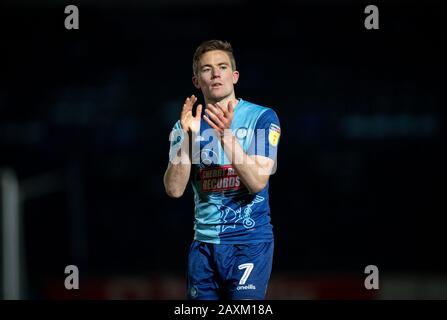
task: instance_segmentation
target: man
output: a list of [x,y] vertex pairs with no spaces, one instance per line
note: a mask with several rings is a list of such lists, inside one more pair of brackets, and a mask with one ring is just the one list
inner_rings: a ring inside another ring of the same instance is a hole
[[274,169],[280,133],[280,126],[278,118],[273,110],[236,98],[234,88],[239,78],[231,45],[218,39],[202,43],[197,49],[193,58],[193,85],[201,90],[207,107],[202,117],[202,105],[198,105],[193,117],[193,107],[198,99],[193,95],[186,99],[179,119],[171,133],[170,161],[164,177],[164,183],[167,194],[175,198],[182,196],[192,172],[191,181],[195,196],[195,236],[189,251],[187,279],[188,299],[264,299],[271,272],[274,241],[269,209],[268,180]]

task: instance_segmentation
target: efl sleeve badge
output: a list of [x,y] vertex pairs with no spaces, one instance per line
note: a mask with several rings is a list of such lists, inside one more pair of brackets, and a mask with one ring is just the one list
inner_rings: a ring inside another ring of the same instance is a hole
[[280,127],[272,123],[270,126],[269,131],[269,135],[268,137],[270,145],[271,145],[274,147],[276,147],[278,145],[280,136],[280,131],[281,133]]

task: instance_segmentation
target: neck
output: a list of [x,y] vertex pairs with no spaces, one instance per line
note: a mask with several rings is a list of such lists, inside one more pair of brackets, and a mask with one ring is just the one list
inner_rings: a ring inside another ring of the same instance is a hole
[[233,108],[234,106],[235,108],[239,101],[237,100],[233,92],[233,94],[232,95],[225,97],[219,100],[217,99],[210,99],[205,97],[205,103],[208,104],[214,104],[219,103],[221,106],[226,107],[227,107],[229,102],[232,101],[233,103]]

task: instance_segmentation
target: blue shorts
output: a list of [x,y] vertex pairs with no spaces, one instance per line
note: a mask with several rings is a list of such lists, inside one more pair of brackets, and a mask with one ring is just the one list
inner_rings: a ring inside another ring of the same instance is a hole
[[242,244],[215,244],[202,242],[194,240],[191,246],[188,259],[187,288],[187,299],[200,300],[236,300],[249,299],[262,300],[265,298],[268,282],[271,274],[274,242],[269,242]]

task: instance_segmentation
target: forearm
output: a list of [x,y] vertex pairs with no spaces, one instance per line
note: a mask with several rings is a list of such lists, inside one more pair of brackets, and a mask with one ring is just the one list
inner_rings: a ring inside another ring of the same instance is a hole
[[246,186],[250,193],[256,193],[262,191],[269,179],[269,163],[259,163],[255,157],[247,155],[235,137],[231,134],[226,134],[222,136],[221,141],[222,146],[227,157],[233,166],[242,182]]
[[168,166],[164,175],[164,183],[165,189],[167,194],[171,197],[177,198],[182,196],[185,190],[189,180],[191,168],[191,161],[189,153],[189,146],[188,148],[189,139],[185,138],[183,142],[182,146],[178,151],[173,159],[170,159]]

